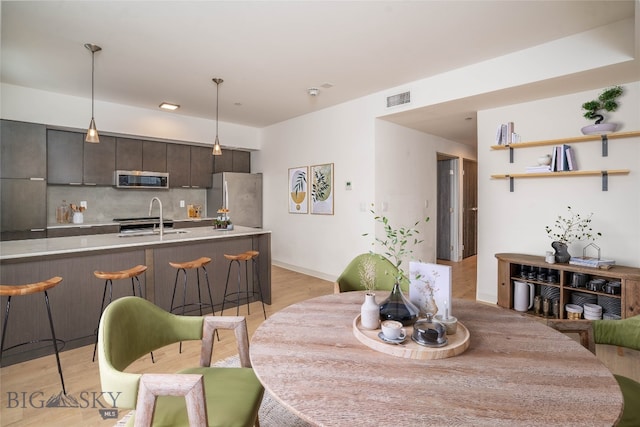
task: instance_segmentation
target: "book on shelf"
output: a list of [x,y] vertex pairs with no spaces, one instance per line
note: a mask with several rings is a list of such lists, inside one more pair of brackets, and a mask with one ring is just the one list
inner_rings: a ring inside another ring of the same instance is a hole
[[569,264],[581,266],[593,267],[596,268],[604,266],[610,266],[615,265],[615,260],[605,259],[601,259],[590,257],[570,257]]
[[577,170],[577,164],[575,158],[575,154],[570,146],[565,144],[553,146],[552,155],[551,171],[570,171]]
[[514,132],[514,122],[507,122],[499,125],[496,131],[496,145],[507,145],[516,142],[520,142],[520,136]]
[[528,173],[536,173],[547,172],[551,172],[552,170],[550,165],[541,165],[537,166],[530,166],[526,167],[525,172]]
[[568,168],[569,171],[577,170],[577,163],[576,163],[574,154],[572,148],[566,144],[565,149]]

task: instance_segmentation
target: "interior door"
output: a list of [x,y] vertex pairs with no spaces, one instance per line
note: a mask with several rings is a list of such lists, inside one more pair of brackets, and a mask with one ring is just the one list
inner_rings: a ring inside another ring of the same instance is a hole
[[453,208],[451,194],[452,173],[453,167],[451,159],[443,159],[437,161],[437,258],[445,260],[453,260],[452,251],[452,237],[451,232]]
[[473,160],[463,159],[463,246],[463,259],[477,254],[477,233],[478,211],[477,202],[478,198],[477,187],[477,162]]

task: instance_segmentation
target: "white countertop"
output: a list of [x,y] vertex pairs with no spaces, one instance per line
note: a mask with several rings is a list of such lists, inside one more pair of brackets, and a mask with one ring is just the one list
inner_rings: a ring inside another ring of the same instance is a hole
[[0,260],[7,260],[84,252],[106,250],[122,248],[123,249],[145,246],[161,245],[167,243],[174,243],[215,239],[246,236],[269,233],[271,232],[263,229],[235,226],[233,230],[216,230],[211,227],[183,228],[179,231],[187,231],[182,233],[165,234],[162,238],[158,235],[148,236],[133,236],[121,237],[118,233],[53,238],[7,241],[0,242]]

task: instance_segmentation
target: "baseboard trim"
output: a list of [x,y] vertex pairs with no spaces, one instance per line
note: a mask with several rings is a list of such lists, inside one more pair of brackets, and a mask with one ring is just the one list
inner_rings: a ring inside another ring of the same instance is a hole
[[313,270],[307,269],[294,265],[278,261],[272,259],[272,264],[276,266],[314,277],[332,282],[336,281],[337,277]]

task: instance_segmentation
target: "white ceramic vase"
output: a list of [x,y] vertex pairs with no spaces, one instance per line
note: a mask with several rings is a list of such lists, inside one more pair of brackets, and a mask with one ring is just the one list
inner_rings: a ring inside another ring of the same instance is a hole
[[75,224],[79,224],[83,223],[83,213],[81,212],[74,212],[72,218],[72,222]]
[[378,305],[375,299],[375,293],[367,292],[365,295],[365,300],[361,307],[361,325],[363,329],[374,330],[380,328],[380,310]]

